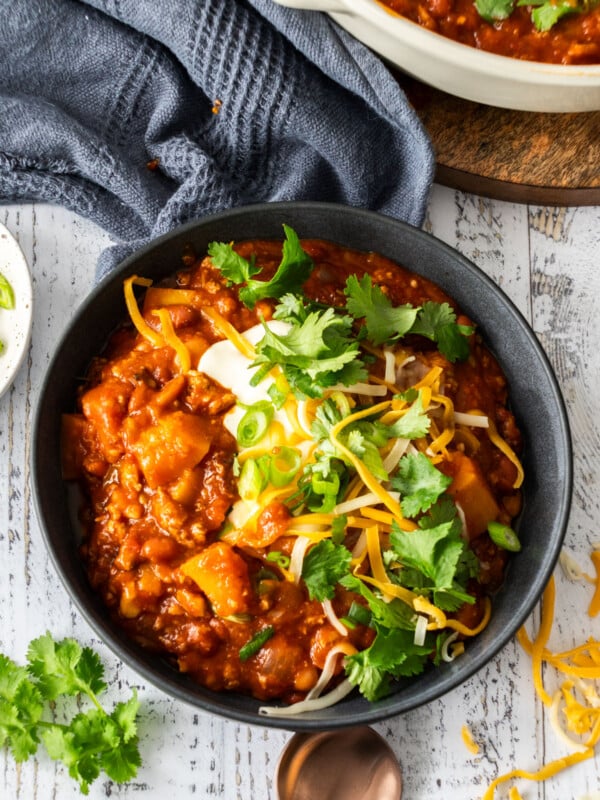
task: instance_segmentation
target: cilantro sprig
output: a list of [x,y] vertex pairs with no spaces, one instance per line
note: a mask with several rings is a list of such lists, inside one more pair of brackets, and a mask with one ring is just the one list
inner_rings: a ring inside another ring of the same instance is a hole
[[312,271],[314,264],[311,258],[302,248],[298,236],[294,230],[287,225],[283,225],[285,236],[281,263],[272,278],[266,281],[259,280],[254,277],[262,270],[256,266],[254,258],[247,260],[237,254],[230,243],[213,242],[208,245],[208,253],[216,267],[220,269],[224,276],[234,284],[246,284],[239,289],[240,300],[252,310],[258,301],[265,298],[278,298],[287,293],[299,292]]
[[455,313],[448,303],[425,302],[420,308],[409,305],[393,306],[390,299],[379,286],[373,284],[370,275],[366,274],[359,279],[355,276],[350,276],[347,280],[345,289],[346,301],[346,311],[356,319],[363,319],[368,339],[375,345],[393,342],[409,334],[416,334],[427,338],[436,343],[441,353],[450,361],[464,360],[469,354],[468,336],[473,332],[473,327],[457,324]]
[[[103,772],[115,782],[126,782],[135,776],[141,763],[136,722],[139,705],[136,692],[127,701],[117,703],[110,713],[103,708],[97,696],[106,688],[103,666],[97,654],[90,648],[81,646],[73,639],[54,640],[49,632],[30,642],[26,666],[19,666],[4,654],[0,654],[0,746],[8,747],[17,762],[22,762],[37,752],[39,744],[43,743],[50,757],[63,763],[84,794],[88,794],[90,784]],[[54,708],[54,701],[61,700],[61,710],[66,708],[63,700],[66,696],[79,699],[87,696],[92,708],[78,711],[67,724],[50,720],[50,703]]]
[[310,397],[319,397],[324,389],[339,383],[351,385],[367,378],[368,374],[360,354],[359,343],[352,329],[352,318],[339,313],[333,308],[314,310],[304,304],[301,298],[286,293],[274,313],[274,318],[288,323],[290,327],[287,333],[277,334],[266,324],[264,337],[256,346],[257,356],[252,365],[260,367],[252,381],[257,382],[276,365],[280,365],[291,389],[298,394]]

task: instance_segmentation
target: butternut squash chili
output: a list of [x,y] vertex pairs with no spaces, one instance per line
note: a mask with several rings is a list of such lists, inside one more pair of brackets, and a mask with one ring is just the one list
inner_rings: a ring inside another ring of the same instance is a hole
[[508,554],[520,548],[511,524],[521,507],[521,436],[508,406],[506,379],[472,324],[436,285],[374,253],[359,253],[325,241],[300,240],[286,225],[284,244],[266,241],[211,245],[208,255],[183,268],[168,285],[154,286],[142,277],[125,280],[125,296],[131,320],[112,335],[104,352],[94,360],[77,399],[77,412],[63,416],[64,479],[79,482],[85,498],[81,514],[85,535],[81,551],[91,582],[118,623],[141,645],[172,657],[177,667],[211,690],[231,690],[297,705],[264,713],[289,713],[333,702],[356,687],[372,701],[388,693],[391,682],[457,657],[489,620],[492,594],[502,583]]
[[377,0],[386,8],[432,31],[463,44],[500,55],[532,61],[570,65],[600,64],[600,5],[594,0],[535,0],[529,3],[522,0]]

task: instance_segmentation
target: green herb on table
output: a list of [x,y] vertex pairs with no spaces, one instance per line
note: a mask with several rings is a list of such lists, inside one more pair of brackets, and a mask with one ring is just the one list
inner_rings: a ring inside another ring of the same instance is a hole
[[[22,762],[35,754],[41,741],[52,759],[60,761],[67,767],[71,777],[77,781],[83,794],[88,794],[90,784],[103,772],[115,782],[126,782],[135,776],[141,761],[138,745],[136,720],[139,704],[135,690],[129,700],[117,703],[109,714],[97,699],[106,687],[103,665],[95,652],[70,638],[57,642],[47,633],[29,643],[26,667],[20,666],[5,655],[0,654],[0,745],[8,747],[17,762]],[[78,699],[73,705],[79,710],[81,698],[88,697],[92,708],[76,713],[68,723],[60,723],[49,719],[54,710],[54,701],[61,699],[60,710],[67,709],[63,699],[68,696]]]
[[[5,276],[0,273],[0,309],[12,310],[15,306],[15,300],[13,288]],[[0,354],[4,349],[4,343],[0,340]]]

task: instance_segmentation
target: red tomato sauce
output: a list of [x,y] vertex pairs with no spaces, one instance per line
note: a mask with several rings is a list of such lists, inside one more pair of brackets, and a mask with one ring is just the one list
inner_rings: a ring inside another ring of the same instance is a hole
[[[141,645],[170,656],[178,668],[209,689],[241,691],[261,699],[282,698],[290,703],[302,699],[316,682],[328,651],[345,640],[327,618],[321,603],[309,598],[304,587],[286,579],[276,562],[265,566],[265,555],[272,550],[289,557],[295,538],[286,534],[290,511],[276,500],[260,515],[256,541],[235,548],[218,537],[237,494],[234,465],[237,442],[223,425],[223,416],[236,402],[232,393],[196,370],[180,375],[173,349],[153,346],[129,324],[124,324],[93,363],[77,400],[77,410],[63,418],[63,467],[65,480],[80,482],[85,500],[80,514],[85,532],[82,555],[91,583],[119,624]],[[437,286],[377,255],[358,253],[322,241],[303,241],[316,266],[304,289],[307,296],[326,304],[341,305],[347,275],[369,273],[396,304],[451,301]],[[264,300],[250,312],[207,258],[178,273],[173,285],[187,291],[188,303],[170,306],[172,325],[196,359],[222,336],[198,309],[210,305],[241,332],[256,324],[260,314],[270,317],[274,303]],[[446,390],[459,410],[478,409],[495,420],[500,434],[518,452],[522,439],[507,404],[507,383],[496,361],[475,334],[469,359],[447,367]],[[507,458],[483,438],[473,445],[474,463],[484,477],[489,497],[507,523],[520,509],[520,492],[512,488],[515,472]],[[475,594],[496,590],[502,581],[506,555],[475,524],[471,544],[483,563]],[[254,253],[266,276],[273,273],[281,255],[280,242],[250,242],[237,247],[244,256]],[[267,627],[273,634],[255,655],[243,661],[239,653],[250,638]],[[357,650],[369,646],[374,633],[360,624],[345,637]],[[338,616],[344,615],[357,597],[339,587],[332,604]],[[477,603],[466,612],[469,624],[478,622],[483,611]],[[149,327],[158,324],[147,301],[142,312]],[[193,576],[202,575],[202,591]],[[431,358],[439,357],[432,345]]]
[[473,0],[377,0],[389,9],[433,32],[463,44],[500,55],[531,61],[569,65],[600,64],[600,6],[584,14],[573,13],[562,18],[549,31],[541,32],[536,29],[531,18],[531,8],[526,6],[516,7],[508,19],[488,22],[478,14]]

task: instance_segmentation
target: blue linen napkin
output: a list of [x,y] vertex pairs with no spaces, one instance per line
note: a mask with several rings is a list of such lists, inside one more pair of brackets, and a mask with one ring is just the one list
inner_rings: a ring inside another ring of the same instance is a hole
[[61,204],[101,224],[119,244],[102,253],[97,272],[100,278],[138,245],[180,224],[216,211],[253,202],[284,200],[326,200],[369,208],[421,225],[435,166],[430,141],[398,85],[378,58],[335,24],[327,15],[284,8],[265,0],[0,0],[0,201],[43,201]]

